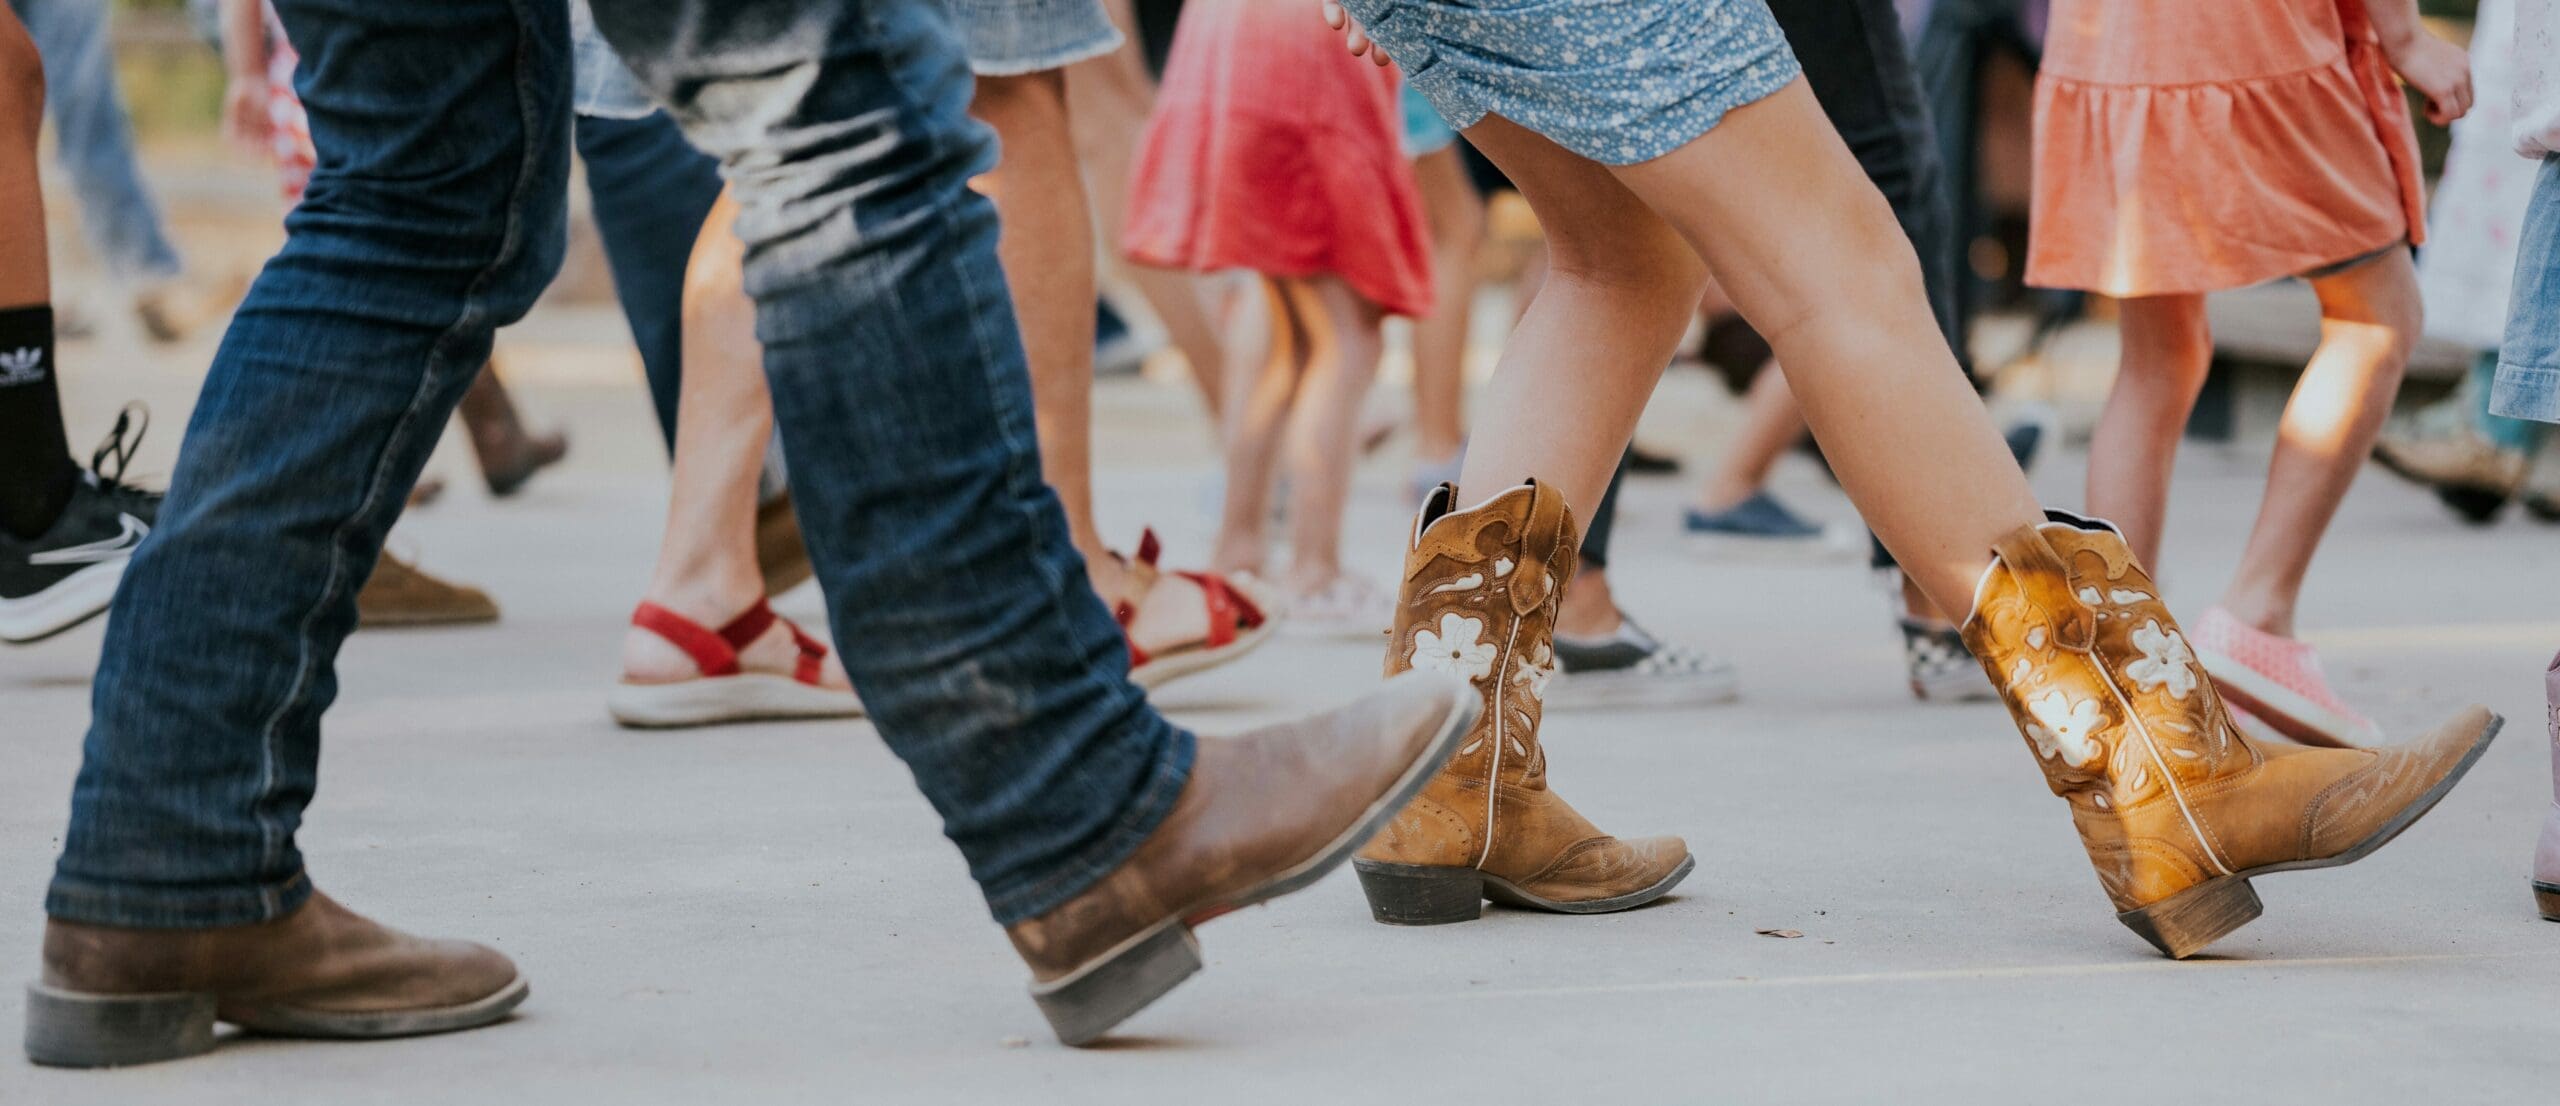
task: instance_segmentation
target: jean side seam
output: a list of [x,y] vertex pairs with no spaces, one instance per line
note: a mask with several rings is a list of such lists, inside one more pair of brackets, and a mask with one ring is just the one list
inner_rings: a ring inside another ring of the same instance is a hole
[[[1090,886],[1136,848],[1167,815],[1190,775],[1192,736],[1154,712],[1123,671],[1096,671],[1087,663],[1079,679],[1098,680],[1113,691],[1123,726],[1133,711],[1169,732],[1145,785],[1119,813],[1114,826],[1066,863],[1066,868],[1021,891],[988,896],[991,908],[1003,919],[1028,905],[1049,906]],[[1022,425],[1021,412],[1001,409],[995,425],[1011,456],[1005,473],[1009,493],[1022,487],[1025,481],[1046,490],[1039,471],[1036,432]],[[999,395],[1007,384],[997,368],[1001,344],[990,328],[1015,324],[1007,292],[1004,311],[979,313],[969,329],[983,385]],[[1045,556],[1031,559],[1043,587],[1043,601],[1054,616],[1044,622],[1054,629],[1072,624],[1066,579]],[[928,102],[909,88],[903,71],[896,71],[887,83],[899,94],[901,111],[925,119]],[[1037,509],[1025,506],[1026,498],[1009,494],[1007,510],[1030,532],[1039,533],[1043,519]],[[968,232],[956,215],[959,205],[946,205],[931,217],[950,240]],[[974,299],[991,291],[980,285],[976,273],[961,265],[955,278]],[[948,154],[948,135],[928,128],[931,155]],[[1061,642],[1072,655],[1084,653],[1071,638]],[[969,198],[963,186],[963,203],[993,201]],[[1027,390],[1028,360],[1022,365]]]
[[[282,857],[284,833],[267,812],[279,780],[280,741],[284,718],[307,703],[316,674],[314,658],[317,622],[336,605],[350,582],[347,545],[367,519],[382,509],[393,462],[416,432],[421,414],[435,399],[440,372],[449,362],[449,346],[484,315],[479,302],[496,273],[515,255],[522,242],[522,213],[536,155],[532,113],[529,65],[523,43],[531,34],[528,15],[521,2],[510,5],[517,17],[516,86],[520,109],[521,158],[499,248],[466,289],[457,318],[434,342],[409,403],[375,457],[368,487],[357,507],[332,535],[323,590],[298,624],[296,676],[292,687],[261,729],[261,782],[254,800],[262,838],[261,868],[271,867]],[[259,895],[269,918],[282,916],[287,896],[271,885],[261,885]]]

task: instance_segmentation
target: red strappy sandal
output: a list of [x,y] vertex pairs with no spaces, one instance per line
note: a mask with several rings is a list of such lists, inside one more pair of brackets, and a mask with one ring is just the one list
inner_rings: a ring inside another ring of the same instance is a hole
[[[1215,574],[1183,571],[1174,574],[1200,587],[1208,617],[1208,630],[1205,639],[1151,654],[1130,640],[1131,681],[1150,690],[1168,681],[1229,663],[1261,645],[1276,627],[1259,603],[1224,577]],[[1156,565],[1162,549],[1157,535],[1150,528],[1143,533],[1137,556],[1130,563],[1140,597],[1150,593],[1162,570]],[[1113,611],[1126,636],[1138,613],[1135,603],[1122,600]]]
[[[761,720],[847,717],[862,714],[862,704],[851,690],[828,688],[822,683],[827,647],[772,611],[763,599],[716,632],[654,603],[642,602],[634,611],[631,625],[655,634],[689,655],[700,674],[687,679],[660,683],[619,682],[608,696],[608,711],[623,726],[652,728],[687,727]],[[738,655],[778,622],[790,630],[799,651],[792,673],[743,670]]]

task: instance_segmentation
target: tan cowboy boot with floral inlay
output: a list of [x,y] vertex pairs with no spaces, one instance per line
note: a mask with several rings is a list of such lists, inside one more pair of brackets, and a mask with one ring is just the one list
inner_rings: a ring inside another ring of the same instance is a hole
[[1469,680],[1483,697],[1484,710],[1447,765],[1354,861],[1377,921],[1419,926],[1469,920],[1480,916],[1483,900],[1564,913],[1602,913],[1634,908],[1664,896],[1692,870],[1694,859],[1676,836],[1623,841],[1600,832],[1549,789],[1539,734],[1544,686],[1556,667],[1551,643],[1557,605],[1577,564],[1579,534],[1561,495],[1532,481],[1469,510],[1453,510],[1454,487],[1444,483],[1429,496],[1413,531],[1386,668],[1390,676],[1415,668],[1443,670]]
[[2052,511],[2049,522],[2008,534],[1979,586],[1963,635],[2022,728],[2054,792],[2064,798],[2119,920],[2173,958],[2185,958],[2258,916],[2262,907],[2248,880],[2264,873],[2347,864],[2381,847],[2438,802],[2487,747],[2501,720],[2483,707],[2470,707],[2415,742],[2355,750],[2255,743],[2235,728],[2148,575],[2112,526]]

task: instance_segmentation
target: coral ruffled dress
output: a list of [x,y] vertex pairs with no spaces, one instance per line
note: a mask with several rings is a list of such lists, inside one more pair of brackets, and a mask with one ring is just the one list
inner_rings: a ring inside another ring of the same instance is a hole
[[1133,261],[1163,267],[1207,271],[1242,268],[1277,277],[1337,276],[1389,314],[1427,315],[1432,299],[1428,230],[1412,168],[1404,156],[1396,73],[1350,55],[1307,0],[1191,0],[1183,10],[1157,101],[1138,153],[1122,247]]
[[2244,286],[2349,260],[2422,235],[2423,203],[2414,131],[2405,101],[2359,0],[2055,0],[2036,97],[2033,207],[2026,282],[2124,296],[2204,292]]

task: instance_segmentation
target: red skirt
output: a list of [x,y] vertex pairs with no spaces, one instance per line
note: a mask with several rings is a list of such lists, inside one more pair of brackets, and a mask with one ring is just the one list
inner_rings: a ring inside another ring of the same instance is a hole
[[1386,313],[1425,316],[1433,306],[1428,229],[1410,162],[1402,152],[1396,73],[1351,56],[1306,0],[1191,0],[1181,17],[1154,112],[1137,153],[1122,249],[1136,263],[1198,271],[1247,269],[1278,278],[1337,276]]

